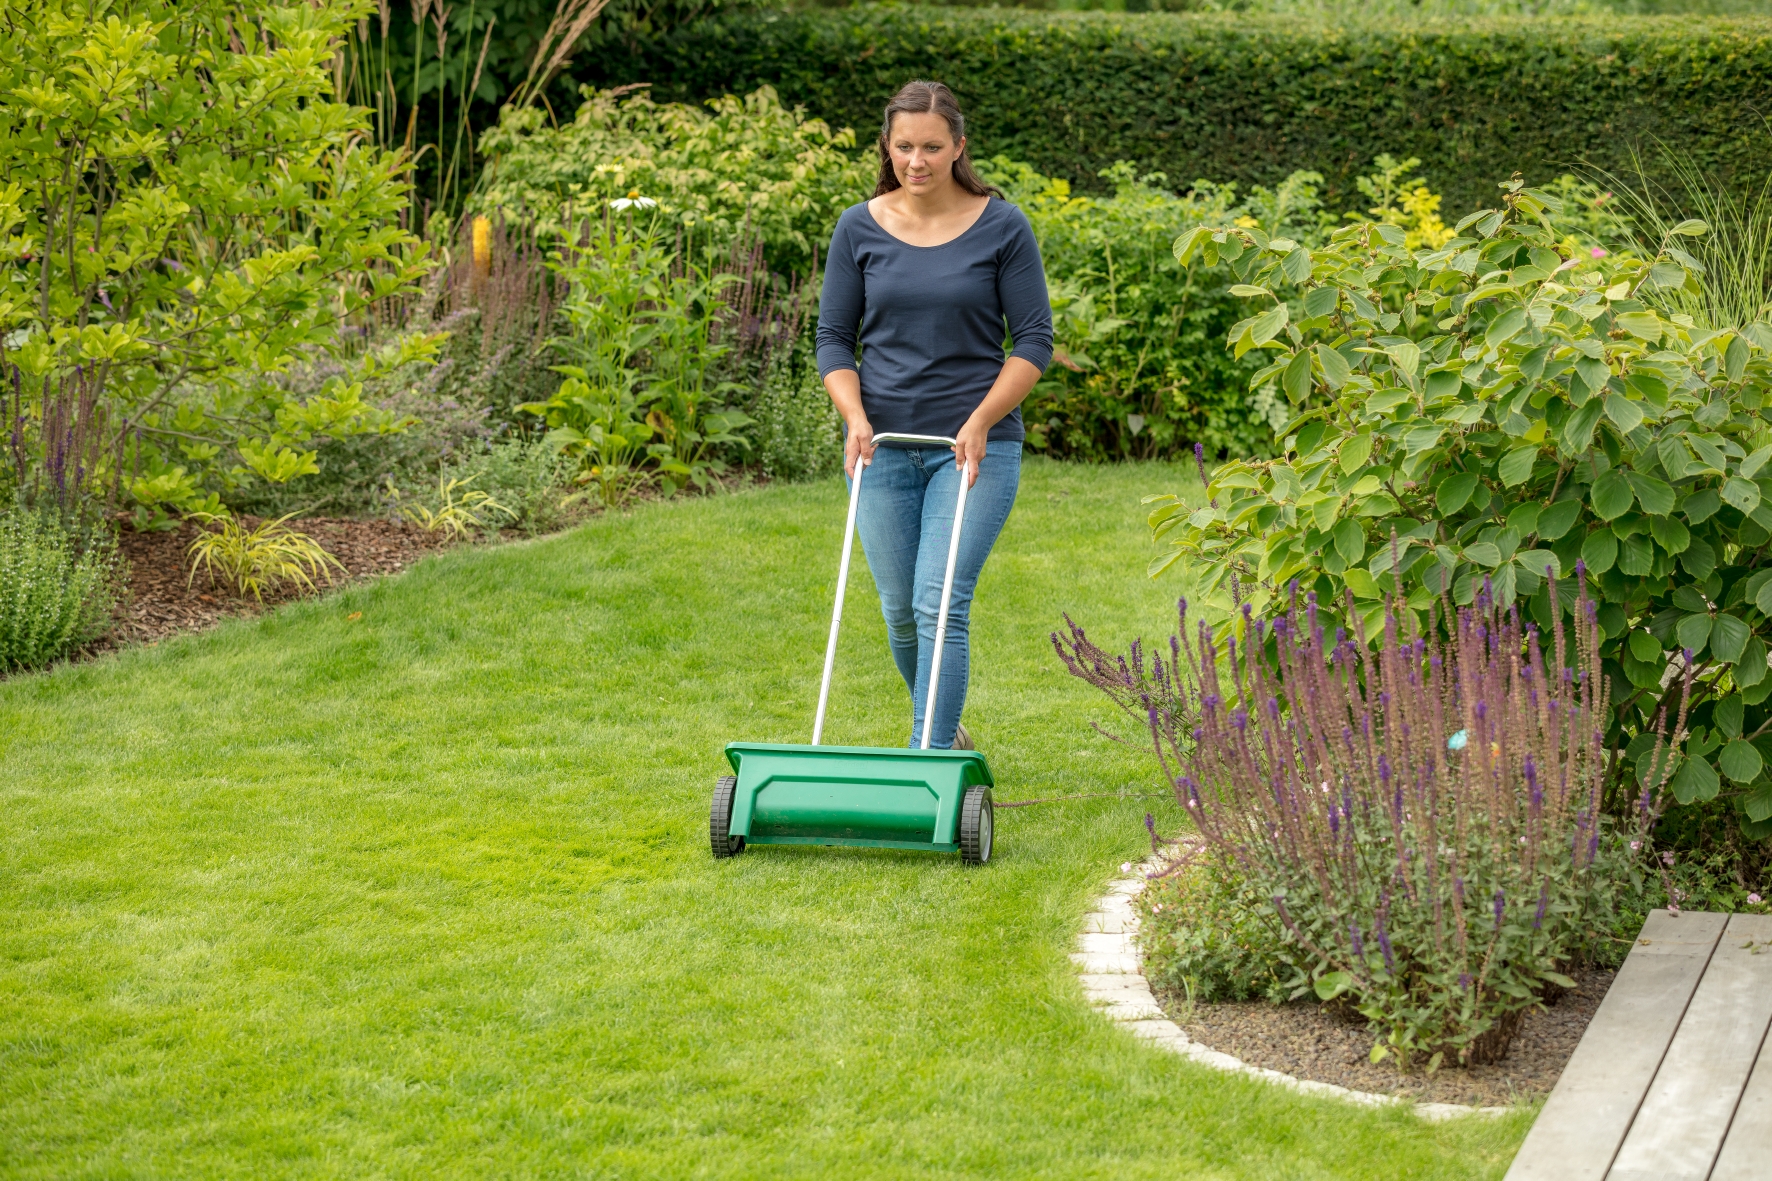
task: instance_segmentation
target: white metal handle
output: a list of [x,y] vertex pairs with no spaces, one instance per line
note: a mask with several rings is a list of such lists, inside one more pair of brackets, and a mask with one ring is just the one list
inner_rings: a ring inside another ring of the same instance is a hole
[[[832,617],[811,745],[820,745],[832,679],[852,550],[863,474],[868,464],[858,456],[857,468],[852,481]],[[966,472],[962,471],[941,599],[935,650],[932,657],[931,677],[920,749],[929,749],[933,711],[936,700],[940,666],[946,633],[948,611],[957,559],[959,539],[967,492]],[[889,432],[873,436],[874,441],[891,440],[918,442],[957,447],[957,440],[949,437]]]

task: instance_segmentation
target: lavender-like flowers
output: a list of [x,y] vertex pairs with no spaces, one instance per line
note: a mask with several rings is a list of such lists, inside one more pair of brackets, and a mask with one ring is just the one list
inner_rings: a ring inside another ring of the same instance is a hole
[[[1561,617],[1545,632],[1495,604],[1486,588],[1468,609],[1417,613],[1392,604],[1376,648],[1339,630],[1327,637],[1314,595],[1294,595],[1289,612],[1271,620],[1242,615],[1240,637],[1218,642],[1203,624],[1171,641],[1172,660],[1146,675],[1136,648],[1130,665],[1087,645],[1074,623],[1070,671],[1107,689],[1129,714],[1140,717],[1179,802],[1209,843],[1252,887],[1251,896],[1279,898],[1269,919],[1318,974],[1335,974],[1392,1045],[1461,1062],[1490,1061],[1503,1055],[1521,1012],[1575,960],[1610,902],[1611,878],[1598,870],[1608,680],[1599,674],[1599,635],[1583,577],[1570,622]],[[1509,899],[1538,903],[1524,912]]]

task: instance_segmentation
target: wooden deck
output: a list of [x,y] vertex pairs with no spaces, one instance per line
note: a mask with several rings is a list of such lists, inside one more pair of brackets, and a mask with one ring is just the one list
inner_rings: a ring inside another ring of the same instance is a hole
[[1772,916],[1689,912],[1676,916],[1659,909],[1652,913],[1505,1177],[1510,1181],[1741,1181],[1772,1177],[1772,1002]]

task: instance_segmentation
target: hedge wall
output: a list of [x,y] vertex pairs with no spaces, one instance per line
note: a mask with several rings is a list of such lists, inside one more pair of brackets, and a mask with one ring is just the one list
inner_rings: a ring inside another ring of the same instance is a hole
[[1352,203],[1352,180],[1379,152],[1418,156],[1454,212],[1493,202],[1496,184],[1518,168],[1534,180],[1584,162],[1617,171],[1629,165],[1630,147],[1660,139],[1684,148],[1717,178],[1737,182],[1772,170],[1772,139],[1760,112],[1772,104],[1772,20],[1760,18],[1461,18],[1364,28],[1315,26],[1307,19],[1224,14],[1061,13],[892,6],[794,13],[735,13],[695,22],[649,40],[603,46],[578,68],[610,82],[652,81],[660,98],[698,98],[772,83],[784,99],[868,136],[888,95],[907,78],[932,76],[952,85],[969,111],[975,151],[982,156],[1003,152],[1084,184],[1118,158],[1163,170],[1178,187],[1195,178],[1271,184],[1300,166],[1324,172],[1331,202]]

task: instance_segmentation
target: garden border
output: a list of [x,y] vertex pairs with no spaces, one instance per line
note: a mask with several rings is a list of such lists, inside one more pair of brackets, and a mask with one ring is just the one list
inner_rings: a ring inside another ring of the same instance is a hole
[[1141,957],[1135,938],[1139,925],[1130,901],[1146,887],[1148,875],[1164,867],[1159,855],[1152,857],[1109,885],[1085,919],[1077,950],[1070,957],[1079,969],[1079,979],[1088,1002],[1111,1021],[1137,1037],[1212,1068],[1257,1077],[1303,1093],[1372,1106],[1408,1105],[1423,1119],[1438,1121],[1476,1114],[1499,1116],[1516,1110],[1512,1107],[1483,1107],[1446,1103],[1417,1103],[1405,1098],[1353,1090],[1342,1086],[1298,1078],[1278,1071],[1254,1066],[1194,1041],[1161,1010],[1141,969]]

